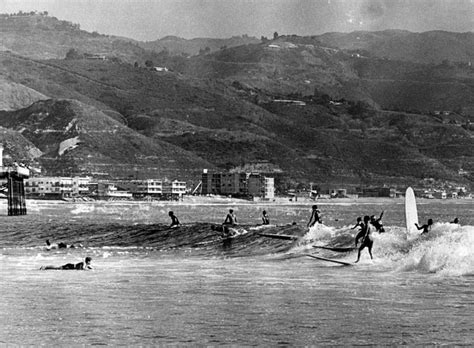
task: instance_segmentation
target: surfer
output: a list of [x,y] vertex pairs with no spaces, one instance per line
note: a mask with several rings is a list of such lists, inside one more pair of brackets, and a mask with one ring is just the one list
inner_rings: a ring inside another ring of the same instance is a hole
[[362,249],[363,250],[366,246],[368,249],[369,254],[371,258],[372,259],[373,259],[372,252],[373,240],[371,239],[371,235],[372,229],[369,222],[370,218],[369,216],[364,216],[364,226],[362,232],[363,230],[363,238],[362,243],[358,251],[358,256],[356,261],[354,262],[356,263],[359,261]]
[[309,221],[307,225],[307,227],[311,227],[315,225],[315,223],[322,223],[320,214],[321,214],[320,210],[319,210],[317,205],[313,205],[312,208],[312,213]]
[[365,232],[364,231],[364,224],[361,217],[358,217],[356,223],[356,225],[350,229],[354,229],[358,227],[360,228],[359,231],[356,236],[355,241],[355,247],[357,247],[359,239],[362,238]]
[[170,227],[171,228],[177,228],[180,224],[180,223],[177,217],[175,216],[173,211],[169,211],[169,215],[172,221]]
[[50,265],[41,267],[40,270],[88,270],[92,269],[91,264],[90,266],[92,258],[90,257],[86,257],[84,261],[76,264],[70,263],[60,266],[52,266]]
[[269,225],[270,223],[269,218],[266,211],[264,210],[263,209],[262,216],[262,224],[265,225]]
[[73,245],[69,245],[65,243],[61,242],[56,244],[57,243],[50,243],[49,239],[47,239],[46,242],[47,247],[46,248],[47,250],[56,249],[62,249],[71,248],[75,248],[75,246]]
[[421,233],[422,235],[428,233],[431,229],[433,224],[433,220],[432,219],[428,219],[427,224],[420,226],[416,223],[415,224],[418,230],[424,230]]
[[454,224],[459,224],[459,220],[457,217],[455,218],[454,219],[452,222],[449,223]]
[[224,225],[229,225],[233,226],[237,224],[237,219],[234,213],[233,209],[230,209],[223,224]]
[[381,222],[382,216],[383,218],[384,211],[382,211],[379,217],[380,218],[375,218],[375,214],[370,217],[370,223],[373,225],[377,232],[381,233],[385,232],[383,225]]

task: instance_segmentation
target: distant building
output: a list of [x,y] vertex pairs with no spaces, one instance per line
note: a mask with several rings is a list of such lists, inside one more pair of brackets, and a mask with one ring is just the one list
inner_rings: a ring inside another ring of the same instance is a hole
[[55,197],[69,197],[89,194],[89,189],[90,177],[31,177],[25,181],[25,193],[30,196]]
[[242,172],[238,173],[221,173],[209,172],[205,169],[202,174],[202,180],[201,193],[205,195],[213,194],[217,195],[221,195],[246,197],[259,197],[265,199],[274,199],[274,178],[265,177],[265,176],[259,173],[246,173]]
[[396,197],[396,191],[394,188],[382,187],[375,187],[373,188],[365,188],[359,189],[358,193],[359,197],[388,197],[392,198]]
[[[177,180],[169,181],[170,180],[152,179],[147,179],[143,180],[135,180],[131,182],[128,186],[129,191],[135,196],[163,197],[169,198],[170,197],[180,197],[186,193],[186,182]],[[122,183],[122,186],[126,186],[126,185]]]

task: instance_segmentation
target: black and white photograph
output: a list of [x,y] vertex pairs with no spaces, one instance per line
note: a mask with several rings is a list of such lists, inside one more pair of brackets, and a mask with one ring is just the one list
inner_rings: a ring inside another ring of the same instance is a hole
[[167,347],[474,346],[474,0],[0,0],[0,346],[84,347],[89,346]]

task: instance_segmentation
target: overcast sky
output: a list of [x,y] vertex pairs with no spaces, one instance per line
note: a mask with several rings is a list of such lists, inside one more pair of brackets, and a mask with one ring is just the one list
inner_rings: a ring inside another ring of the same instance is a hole
[[315,35],[333,31],[346,32],[362,30],[404,29],[416,32],[432,30],[442,30],[462,32],[474,31],[474,0],[0,0],[0,13],[10,13],[20,11],[48,11],[51,16],[81,24],[82,29],[112,35],[118,35],[145,41],[150,41],[169,35],[173,35],[185,38],[206,37],[227,37],[245,34],[258,37],[263,36],[271,37],[275,31],[282,34]]

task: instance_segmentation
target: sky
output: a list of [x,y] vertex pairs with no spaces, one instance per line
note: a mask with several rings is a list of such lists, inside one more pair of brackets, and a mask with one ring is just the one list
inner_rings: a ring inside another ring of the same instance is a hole
[[6,13],[38,11],[48,11],[50,16],[80,24],[82,30],[95,31],[104,34],[122,36],[143,41],[152,41],[170,35],[189,39],[199,37],[224,38],[246,34],[260,38],[261,36],[272,37],[275,30],[279,34],[316,35],[328,32],[350,32],[358,30],[368,30],[403,29],[415,32],[434,30],[441,30],[461,32],[474,31],[474,0],[0,0],[0,13]]

